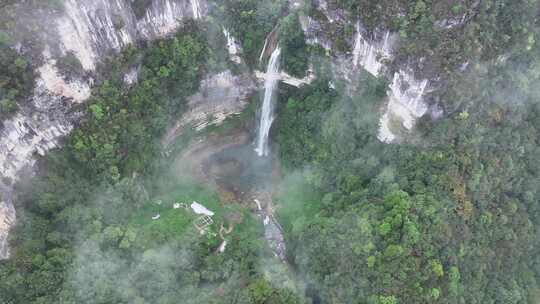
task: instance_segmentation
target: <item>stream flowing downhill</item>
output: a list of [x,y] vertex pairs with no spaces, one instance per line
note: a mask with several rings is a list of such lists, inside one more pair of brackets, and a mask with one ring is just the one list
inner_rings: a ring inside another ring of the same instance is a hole
[[[270,56],[265,76],[265,91],[261,111],[259,127],[256,142],[256,147],[255,151],[260,158],[253,163],[260,162],[261,158],[269,155],[269,132],[274,119],[275,98],[274,94],[277,88],[278,83],[281,79],[279,62],[281,50],[278,45]],[[256,215],[261,219],[264,226],[265,238],[271,250],[277,258],[284,262],[286,258],[285,255],[286,249],[283,235],[279,224],[273,215],[273,211],[271,199],[271,195],[264,195],[260,193],[255,197],[268,197],[264,203],[265,208],[262,208],[259,200],[254,197],[254,201],[257,205]]]
[[201,11],[201,6],[199,0],[191,0],[191,4],[193,13],[193,18],[196,19],[201,19],[202,16]]
[[265,90],[260,119],[259,127],[256,142],[256,148],[255,150],[259,156],[268,156],[269,148],[269,132],[274,119],[274,95],[279,79],[280,81],[279,66],[279,59],[281,52],[280,48],[278,46],[272,53],[268,65],[265,77]]
[[[280,225],[274,214],[274,208],[272,202],[272,187],[273,159],[269,156],[269,132],[274,119],[275,93],[278,83],[282,78],[279,69],[280,50],[278,46],[271,54],[264,80],[265,91],[258,126],[258,131],[254,149],[242,135],[234,139],[225,140],[226,144],[209,141],[204,144],[198,143],[183,156],[181,163],[189,163],[193,171],[201,177],[203,182],[212,182],[218,187],[220,193],[229,199],[233,197],[235,201],[242,202],[251,209],[264,227],[264,237],[273,256],[286,264],[286,248],[285,239]],[[229,55],[238,57],[239,48],[227,29],[223,28],[224,34],[228,41]],[[198,93],[191,99],[219,99],[216,95]],[[209,86],[217,86],[219,82],[213,82],[207,81]],[[252,208],[255,201],[257,209]],[[213,91],[206,87],[205,91]],[[219,94],[225,94],[219,90]]]

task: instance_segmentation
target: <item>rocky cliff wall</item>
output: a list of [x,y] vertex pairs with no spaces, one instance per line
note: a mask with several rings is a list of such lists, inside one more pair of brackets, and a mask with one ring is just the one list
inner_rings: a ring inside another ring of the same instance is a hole
[[[392,67],[396,70],[389,69],[387,63],[391,62],[393,57],[392,50],[397,39],[396,35],[386,30],[375,31],[368,34],[361,26],[361,21],[355,20],[340,8],[333,8],[326,0],[318,0],[313,2],[319,12],[318,19],[308,16],[301,16],[301,24],[308,43],[321,46],[333,55],[333,68],[335,77],[344,79],[354,84],[355,76],[363,70],[377,77],[387,77],[390,83],[388,90],[388,98],[386,104],[381,108],[379,130],[377,136],[380,141],[387,143],[395,143],[401,140],[400,135],[411,131],[414,127],[416,120],[428,112],[428,107],[423,98],[429,90],[431,82],[426,79],[416,79],[413,68],[406,66]],[[350,51],[340,51],[335,39],[332,35],[335,28],[348,26],[352,27],[354,23],[355,33],[353,37],[345,37],[345,41],[350,47]]]
[[[23,168],[33,166],[36,154],[43,155],[50,149],[58,145],[61,138],[70,132],[77,115],[69,114],[73,103],[82,102],[90,96],[90,91],[96,72],[96,65],[106,56],[116,52],[138,40],[149,40],[165,36],[173,31],[187,18],[201,18],[206,15],[207,7],[205,0],[153,0],[142,17],[137,19],[131,0],[65,0],[60,10],[50,10],[41,8],[34,11],[19,3],[9,11],[14,12],[21,33],[28,33],[27,23],[39,28],[31,46],[25,44],[29,37],[23,37],[14,31],[13,36],[19,39],[18,49],[39,49],[41,65],[37,70],[38,76],[32,98],[10,119],[4,121],[0,134],[0,259],[9,257],[7,242],[8,232],[15,222],[15,212],[11,199],[11,186],[19,177],[19,173]],[[85,77],[67,77],[60,72],[56,65],[57,61],[69,54],[75,55],[86,73]]]

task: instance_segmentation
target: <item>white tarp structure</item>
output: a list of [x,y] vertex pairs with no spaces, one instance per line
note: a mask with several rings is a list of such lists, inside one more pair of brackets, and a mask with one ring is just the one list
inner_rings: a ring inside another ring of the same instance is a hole
[[194,201],[191,205],[192,210],[197,214],[201,214],[209,216],[213,216],[215,214],[204,206]]
[[218,248],[218,252],[221,253],[223,253],[225,250],[227,245],[227,241],[224,240],[220,245]]

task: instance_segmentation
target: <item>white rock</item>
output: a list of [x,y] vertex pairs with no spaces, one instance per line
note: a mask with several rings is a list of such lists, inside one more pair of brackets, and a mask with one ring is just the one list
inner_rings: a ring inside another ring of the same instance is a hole
[[68,83],[60,74],[55,65],[57,61],[52,59],[38,69],[41,78],[37,81],[42,81],[47,90],[55,95],[67,97],[77,102],[81,102],[90,97],[91,91],[89,84],[82,81],[76,81]]
[[242,61],[239,55],[242,51],[241,48],[236,40],[224,26],[222,30],[227,40],[227,47],[230,59],[234,62],[238,64],[240,64]]
[[4,259],[9,257],[9,249],[8,242],[7,238],[9,230],[14,223],[16,218],[15,211],[12,205],[2,201],[0,203],[0,259]]
[[190,0],[193,13],[193,18],[195,19],[199,19],[202,17],[200,1],[198,0]]
[[130,86],[138,82],[139,70],[139,69],[135,67],[136,68],[132,68],[124,75],[123,80],[126,85]]
[[[292,76],[287,73],[283,71],[282,71],[277,75],[278,79],[284,83],[297,87],[310,84],[314,79],[315,81],[315,74],[310,70],[309,69],[307,75],[303,78],[299,78]],[[256,78],[261,81],[265,81],[269,76],[266,73],[256,70],[254,72]],[[270,75],[270,77],[276,77],[276,75]]]
[[391,57],[390,32],[386,32],[383,40],[379,42],[369,41],[362,36],[362,32],[359,23],[357,25],[357,31],[353,53],[353,63],[355,67],[361,66],[370,73],[375,76],[379,75],[382,68],[384,66],[382,61]]
[[411,130],[414,126],[416,119],[424,115],[428,109],[427,105],[423,101],[423,96],[428,86],[428,80],[417,80],[412,76],[412,72],[408,72],[401,70],[395,73],[389,92],[389,99],[386,110],[380,120],[380,127],[378,137],[382,142],[390,143],[396,140],[397,137],[392,129],[392,122],[397,122],[406,130]]

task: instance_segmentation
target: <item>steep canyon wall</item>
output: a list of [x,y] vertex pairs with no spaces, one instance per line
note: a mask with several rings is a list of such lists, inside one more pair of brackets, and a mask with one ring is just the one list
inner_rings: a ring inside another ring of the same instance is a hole
[[[19,173],[23,168],[32,166],[35,162],[35,155],[44,155],[48,150],[57,146],[61,138],[70,132],[78,115],[69,112],[73,104],[82,102],[89,97],[97,65],[104,58],[139,40],[149,40],[162,37],[175,31],[186,18],[201,18],[206,15],[207,7],[205,0],[152,0],[142,17],[137,18],[131,0],[64,0],[62,9],[58,11],[42,9],[31,11],[22,6],[13,8],[19,24],[25,25],[25,18],[31,18],[34,26],[39,28],[37,40],[41,47],[41,63],[37,71],[37,78],[32,98],[13,117],[4,122],[0,132],[0,221],[0,259],[10,257],[7,242],[8,232],[15,222],[15,211],[11,200],[11,186],[19,177]],[[85,77],[66,77],[56,66],[57,61],[70,53],[75,56],[86,73]],[[20,37],[19,48],[26,48],[24,37]],[[21,28],[20,33],[28,30]]]

